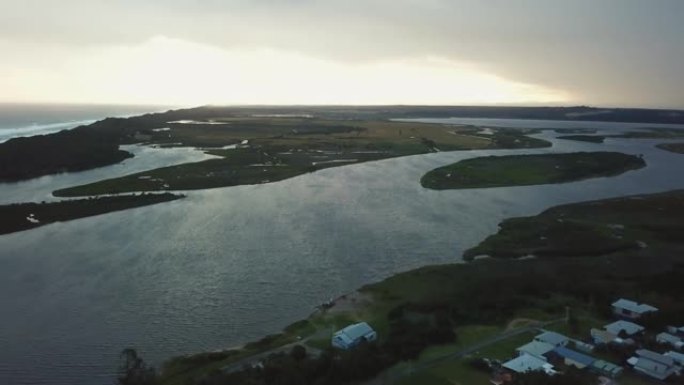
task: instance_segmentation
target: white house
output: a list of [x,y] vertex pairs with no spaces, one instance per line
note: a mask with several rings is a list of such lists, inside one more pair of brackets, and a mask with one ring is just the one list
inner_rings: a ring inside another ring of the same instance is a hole
[[675,362],[672,357],[666,356],[658,353],[643,349],[635,351],[636,356],[629,359],[628,361],[634,365],[634,369],[650,377],[660,380],[665,380],[676,372]]
[[668,357],[670,357],[674,360],[675,364],[681,367],[684,367],[684,354],[678,352],[670,351],[664,354],[664,355]]
[[340,349],[347,350],[353,348],[363,341],[371,342],[377,340],[377,333],[365,322],[350,325],[334,333],[332,340],[332,346]]
[[599,345],[604,345],[612,343],[616,341],[617,335],[611,333],[607,331],[594,328],[590,329],[590,333],[593,343]]
[[535,341],[542,342],[548,344],[555,346],[553,347],[567,346],[568,342],[570,341],[569,338],[561,334],[551,331],[547,331],[538,335],[534,339]]
[[639,304],[633,301],[625,299],[619,299],[612,304],[613,313],[619,317],[635,320],[639,318],[645,314],[658,311],[658,309],[650,305],[646,304]]
[[681,338],[671,334],[663,332],[664,333],[661,333],[656,336],[656,340],[658,343],[667,344],[677,349],[681,349],[684,347],[684,343]]
[[682,337],[684,337],[684,327],[667,326],[667,332],[670,334]]
[[527,354],[523,354],[509,361],[506,362],[501,366],[507,369],[517,373],[524,373],[534,371],[543,371],[548,374],[552,375],[556,373],[552,365],[541,359],[531,356]]
[[629,337],[637,335],[643,332],[646,329],[642,326],[628,321],[620,320],[604,326],[604,330],[619,337],[622,331]]
[[547,343],[537,341],[533,341],[529,343],[519,347],[516,350],[520,356],[521,355],[526,354],[542,360],[547,361],[545,355],[557,347]]

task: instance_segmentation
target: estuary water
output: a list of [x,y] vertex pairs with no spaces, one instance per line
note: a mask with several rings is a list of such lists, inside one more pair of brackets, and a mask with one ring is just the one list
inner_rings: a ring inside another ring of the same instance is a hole
[[[420,266],[461,261],[461,253],[495,231],[500,221],[511,216],[532,215],[556,204],[684,188],[684,156],[654,148],[661,140],[608,139],[605,145],[553,139],[557,134],[547,130],[537,137],[552,139],[554,146],[546,149],[445,152],[392,159],[327,169],[276,183],[188,192],[187,199],[64,223],[56,223],[30,231],[0,236],[0,384],[111,384],[120,349],[135,346],[144,357],[156,364],[174,355],[227,348],[274,333],[290,323],[309,315],[317,304],[366,284]],[[448,191],[434,191],[421,188],[419,179],[426,171],[463,159],[477,156],[580,151],[604,150],[644,155],[648,167],[619,176],[554,185]],[[116,165],[89,172],[54,176],[33,193],[35,181],[0,185],[0,196],[11,193],[10,202],[23,196],[42,197],[51,185],[78,183],[125,167],[129,170],[150,167],[163,156],[136,156],[125,166]],[[592,127],[612,132],[626,126],[596,123]],[[503,121],[479,123],[488,126],[503,126]],[[566,122],[545,122],[566,128]],[[454,119],[443,122],[469,124]]]

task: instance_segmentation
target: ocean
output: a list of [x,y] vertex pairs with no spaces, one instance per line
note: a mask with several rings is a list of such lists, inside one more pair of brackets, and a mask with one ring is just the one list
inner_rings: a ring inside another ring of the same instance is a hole
[[125,105],[88,105],[66,104],[8,104],[0,103],[0,143],[15,137],[31,136],[56,132],[66,129],[70,129],[81,125],[85,125],[107,117],[125,117],[144,113],[168,110],[173,107],[157,106]]

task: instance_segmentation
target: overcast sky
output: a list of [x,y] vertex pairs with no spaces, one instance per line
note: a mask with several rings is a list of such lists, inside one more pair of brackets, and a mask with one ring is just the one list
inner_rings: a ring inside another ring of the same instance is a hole
[[141,103],[196,105],[209,103],[220,104],[575,104],[684,108],[684,0],[673,0],[207,0],[0,0],[0,101],[46,102]]

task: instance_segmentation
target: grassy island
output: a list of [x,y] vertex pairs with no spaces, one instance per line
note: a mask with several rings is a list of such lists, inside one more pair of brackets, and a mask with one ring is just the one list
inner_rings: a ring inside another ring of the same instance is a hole
[[597,177],[615,176],[627,171],[641,168],[646,165],[644,160],[636,156],[613,152],[580,152],[576,153],[528,155],[493,156],[469,159],[458,162],[454,164],[432,170],[422,177],[421,183],[424,187],[436,190],[517,186],[559,183],[568,182]]
[[681,143],[665,143],[657,145],[658,148],[668,151],[681,154],[684,154],[684,142],[679,142]]
[[30,229],[56,222],[61,222],[144,206],[180,199],[184,196],[167,193],[162,194],[148,194],[97,198],[44,203],[25,203],[0,206],[0,234],[6,234]]

